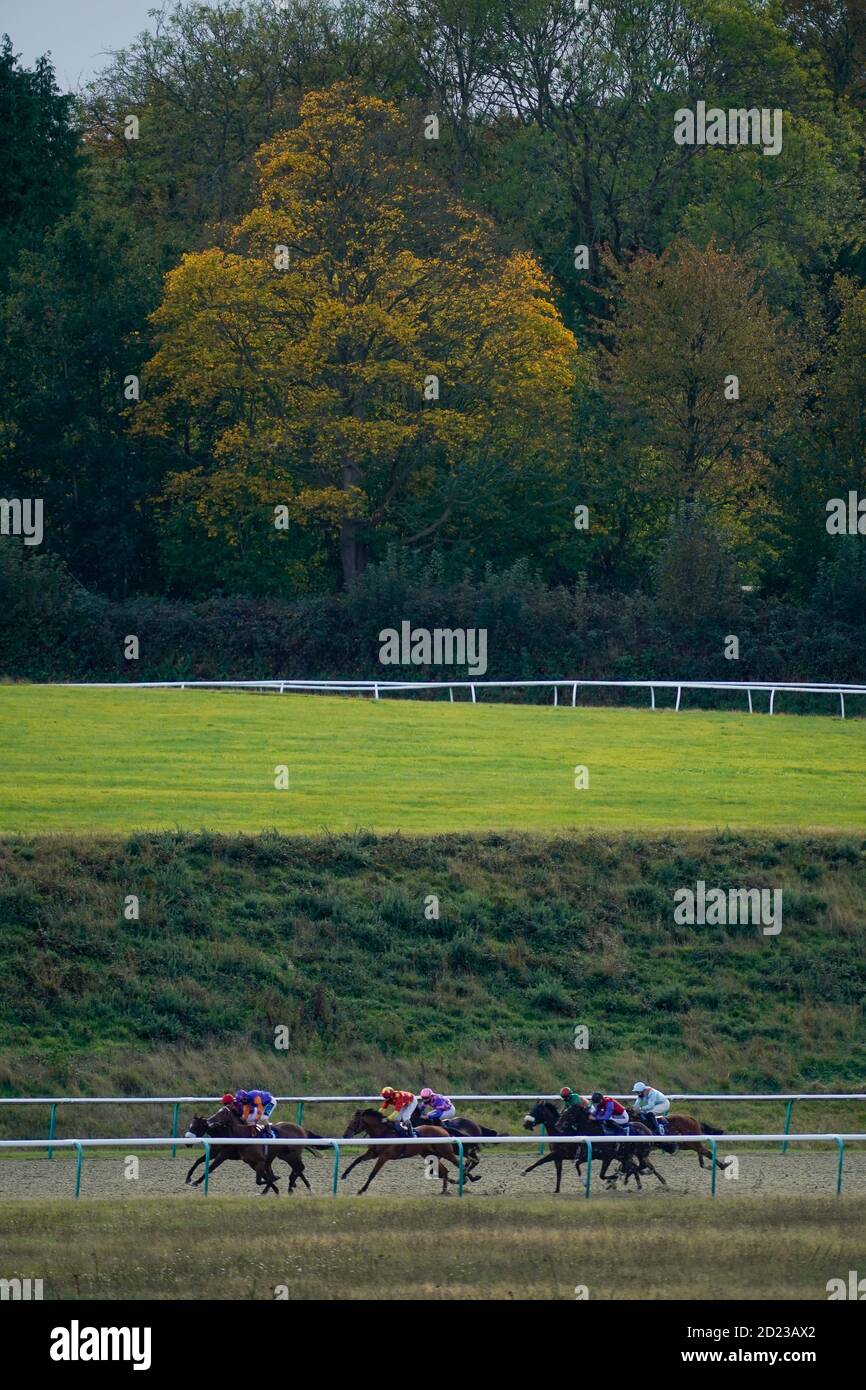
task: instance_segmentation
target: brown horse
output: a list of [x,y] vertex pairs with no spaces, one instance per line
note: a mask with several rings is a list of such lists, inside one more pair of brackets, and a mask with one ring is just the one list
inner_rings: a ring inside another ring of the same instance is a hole
[[[457,1115],[454,1119],[441,1122],[446,1132],[459,1139],[486,1136],[495,1137],[498,1132],[483,1126],[468,1117]],[[467,1181],[474,1182],[480,1180],[480,1175],[472,1176],[474,1169],[478,1167],[480,1162],[480,1145],[469,1143],[463,1144],[464,1160],[464,1177]],[[422,1124],[420,1102],[409,1120],[413,1127],[417,1128],[416,1119]]]
[[[438,1176],[443,1180],[442,1193],[447,1194],[449,1178],[445,1162],[459,1168],[455,1145],[434,1144],[424,1143],[425,1138],[451,1138],[442,1126],[421,1124],[416,1130],[416,1139],[408,1139],[405,1144],[370,1148],[353,1161],[342,1174],[340,1178],[345,1179],[358,1164],[366,1160],[375,1159],[373,1171],[359,1190],[359,1195],[365,1192],[385,1163],[397,1159],[418,1156],[434,1156],[438,1161]],[[395,1130],[392,1124],[381,1116],[376,1109],[364,1109],[355,1112],[343,1136],[347,1138],[362,1134],[370,1138],[394,1137]]]
[[[292,1194],[299,1179],[310,1192],[310,1185],[305,1175],[305,1167],[300,1146],[274,1146],[270,1149],[266,1144],[266,1151],[271,1163],[277,1158],[281,1159],[289,1166],[291,1174],[288,1194]],[[271,1126],[278,1138],[306,1138],[315,1139],[323,1137],[310,1130],[290,1122],[280,1122]],[[219,1164],[227,1159],[235,1159],[241,1156],[241,1148],[224,1150],[211,1162],[210,1169],[211,1175]],[[192,1174],[204,1161],[204,1155],[200,1155],[190,1167],[186,1179],[187,1184],[191,1181]],[[256,1137],[258,1132],[253,1126],[247,1126],[239,1131],[238,1137],[245,1134],[249,1137]],[[192,1124],[207,1126],[210,1122],[196,1116]],[[311,1145],[308,1150],[319,1157],[318,1149]],[[198,1130],[191,1129],[188,1134],[199,1134]],[[198,1179],[194,1186],[204,1179]],[[201,1133],[209,1132],[206,1128]]]
[[[211,1158],[208,1171],[209,1176],[226,1160],[242,1160],[256,1172],[256,1185],[263,1187],[262,1197],[270,1191],[279,1196],[279,1190],[265,1146],[226,1146]],[[254,1127],[243,1124],[228,1106],[223,1106],[209,1118],[194,1116],[186,1132],[186,1137],[209,1137],[216,1141],[220,1138],[251,1138],[257,1136]],[[192,1175],[198,1165],[204,1163],[205,1155],[201,1155],[190,1168],[185,1181],[190,1184]],[[204,1174],[191,1185],[195,1186],[204,1182]]]
[[[667,1152],[675,1153],[678,1149],[691,1150],[697,1153],[701,1168],[705,1167],[703,1159],[708,1158],[712,1167],[712,1151],[707,1145],[699,1141],[688,1143],[669,1144],[665,1141],[672,1135],[723,1135],[724,1131],[687,1115],[677,1114],[668,1114],[664,1119],[667,1125],[667,1134],[660,1137],[660,1145]],[[731,1161],[716,1159],[716,1165],[724,1171]],[[628,1112],[630,1120],[639,1121],[638,1113],[629,1107]]]

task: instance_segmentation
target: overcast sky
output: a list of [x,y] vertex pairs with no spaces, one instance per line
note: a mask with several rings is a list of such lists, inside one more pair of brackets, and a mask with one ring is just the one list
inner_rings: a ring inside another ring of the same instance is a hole
[[15,53],[20,53],[24,66],[31,66],[36,58],[47,52],[51,52],[59,88],[73,90],[93,77],[106,63],[106,52],[126,46],[145,28],[149,27],[148,11],[162,7],[161,0],[0,0],[0,33],[9,32]]

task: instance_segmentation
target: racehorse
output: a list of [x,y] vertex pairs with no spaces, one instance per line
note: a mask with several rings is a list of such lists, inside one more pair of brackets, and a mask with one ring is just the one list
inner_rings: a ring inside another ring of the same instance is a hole
[[[578,1143],[571,1145],[557,1143],[551,1146],[551,1151],[522,1171],[523,1176],[548,1163],[554,1163],[556,1170],[556,1180],[555,1195],[560,1192],[563,1162],[568,1161],[577,1163],[578,1178],[580,1175],[580,1163],[586,1159],[586,1144]],[[566,1116],[566,1106],[561,1114],[555,1104],[549,1101],[539,1101],[533,1109],[524,1117],[523,1128],[531,1131],[538,1125],[543,1125],[549,1134],[568,1132],[559,1127]],[[593,1158],[602,1163],[601,1177],[606,1180],[607,1169],[614,1158],[613,1146],[605,1145],[593,1150]],[[587,1118],[587,1127],[584,1132],[591,1137],[604,1134],[601,1126]]]
[[[209,1165],[209,1175],[225,1161],[232,1159],[241,1159],[256,1172],[256,1186],[263,1186],[263,1197],[269,1190],[279,1197],[279,1190],[265,1146],[228,1146],[218,1152]],[[186,1137],[240,1138],[255,1137],[255,1129],[241,1122],[228,1106],[223,1106],[209,1118],[194,1116],[186,1132]],[[189,1169],[185,1182],[190,1183],[192,1173],[200,1163],[204,1163],[206,1155],[201,1155]],[[198,1185],[204,1181],[204,1174],[191,1185]]]
[[[451,1120],[441,1122],[448,1133],[460,1138],[467,1137],[495,1136],[497,1132],[481,1125],[468,1117],[457,1115]],[[465,1163],[464,1168],[464,1178],[473,1182],[480,1179],[471,1176],[474,1169],[480,1164],[480,1145],[467,1144],[463,1146]],[[410,1122],[415,1128],[415,1118],[421,1108],[420,1102],[412,1114]]]
[[[364,1193],[386,1162],[412,1156],[435,1156],[438,1161],[438,1176],[443,1180],[442,1193],[446,1195],[449,1179],[445,1162],[459,1168],[455,1145],[423,1143],[425,1139],[450,1137],[442,1126],[422,1124],[416,1130],[417,1139],[408,1139],[404,1145],[392,1145],[371,1148],[354,1160],[340,1177],[345,1180],[356,1166],[363,1161],[375,1158],[375,1167],[359,1191],[359,1195]],[[369,1138],[394,1137],[394,1126],[374,1109],[356,1110],[344,1134],[344,1139],[365,1133]]]
[[[701,1168],[704,1168],[704,1158],[710,1159],[712,1168],[712,1152],[708,1146],[700,1142],[670,1144],[666,1142],[671,1135],[722,1135],[725,1131],[686,1115],[678,1114],[669,1114],[661,1118],[667,1127],[666,1133],[659,1136],[661,1146],[666,1152],[675,1153],[678,1149],[691,1150],[697,1153]],[[716,1165],[724,1171],[730,1164],[731,1160],[715,1159]],[[637,1120],[637,1113],[629,1107],[628,1112],[630,1120]]]
[[[310,1192],[310,1185],[305,1175],[305,1167],[300,1146],[275,1146],[270,1150],[265,1142],[265,1151],[271,1165],[275,1158],[280,1158],[290,1167],[291,1173],[288,1191],[291,1196],[299,1179]],[[277,1138],[306,1138],[315,1139],[323,1137],[314,1132],[290,1122],[280,1122],[271,1126]],[[208,1127],[217,1124],[220,1111],[208,1121],[196,1116],[187,1134],[199,1137],[204,1133],[216,1133],[216,1129]],[[225,1159],[238,1159],[245,1152],[255,1151],[241,1146],[223,1149],[212,1161],[210,1167],[211,1174]],[[240,1126],[236,1136],[256,1137],[256,1130],[250,1126],[244,1126],[233,1111],[224,1107],[233,1120]],[[191,1166],[186,1178],[187,1184],[198,1166],[204,1162],[204,1155],[200,1155]],[[319,1157],[318,1149],[311,1145],[309,1150]],[[232,1132],[226,1129],[222,1129],[223,1135]],[[203,1181],[203,1176],[194,1185]]]
[[[639,1145],[623,1144],[619,1145],[603,1144],[593,1149],[593,1158],[602,1162],[600,1178],[612,1186],[623,1175],[626,1186],[630,1177],[634,1177],[637,1187],[641,1188],[640,1173],[652,1172],[663,1186],[667,1186],[665,1180],[648,1159],[651,1144]],[[567,1106],[560,1113],[554,1104],[548,1101],[541,1101],[524,1118],[523,1127],[529,1131],[539,1124],[544,1124],[549,1133],[584,1136],[591,1139],[606,1135],[603,1126],[589,1116],[582,1106]],[[557,1143],[551,1146],[551,1151],[524,1170],[523,1176],[546,1163],[553,1162],[557,1170],[556,1194],[560,1191],[563,1161],[574,1160],[579,1180],[581,1176],[581,1165],[588,1157],[585,1143],[570,1145]],[[630,1127],[632,1133],[644,1134],[652,1138],[647,1127],[634,1121]],[[616,1174],[608,1174],[608,1168],[615,1159],[619,1161],[620,1171]]]

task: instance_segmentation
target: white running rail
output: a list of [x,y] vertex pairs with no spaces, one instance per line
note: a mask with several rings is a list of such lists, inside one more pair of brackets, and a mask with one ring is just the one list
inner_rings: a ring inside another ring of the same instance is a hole
[[753,693],[769,693],[769,715],[773,714],[777,693],[794,693],[839,696],[841,718],[846,718],[845,696],[866,696],[866,684],[806,682],[647,680],[614,681],[567,678],[568,679],[496,681],[472,680],[435,681],[339,680],[289,680],[215,681],[81,682],[61,683],[61,688],[94,689],[158,689],[247,690],[271,693],[310,693],[372,695],[376,701],[389,692],[424,691],[448,691],[450,700],[454,701],[454,690],[469,690],[472,703],[476,703],[476,691],[487,689],[549,689],[553,691],[553,704],[559,705],[559,691],[571,692],[571,706],[576,707],[578,689],[636,689],[649,691],[651,708],[656,709],[656,690],[676,690],[675,710],[680,710],[683,691],[741,691],[747,693],[749,713],[753,712]]

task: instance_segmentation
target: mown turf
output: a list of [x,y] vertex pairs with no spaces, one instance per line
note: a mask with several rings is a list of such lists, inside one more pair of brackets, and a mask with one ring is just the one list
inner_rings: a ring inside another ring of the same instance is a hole
[[4,1277],[43,1278],[45,1299],[135,1299],[353,1300],[553,1299],[568,1302],[628,1298],[827,1300],[827,1280],[843,1278],[861,1261],[865,1200],[762,1198],[734,1207],[699,1198],[678,1200],[675,1221],[666,1205],[636,1197],[617,1209],[545,1199],[441,1199],[432,1222],[429,1201],[401,1200],[398,1215],[391,1200],[369,1197],[350,1204],[303,1198],[270,1202],[264,1219],[252,1221],[248,1200],[211,1198],[173,1203],[151,1198],[90,1201],[0,1202],[0,1245],[4,1252]]
[[[425,833],[456,830],[673,827],[850,828],[866,826],[866,722],[830,718],[687,712],[550,708],[303,696],[268,697],[245,693],[84,690],[10,686],[0,688],[0,832],[56,831],[125,833],[134,828],[177,827],[317,833],[365,828]],[[589,786],[575,789],[577,766],[588,768]],[[280,767],[288,769],[289,790],[274,788]]]

